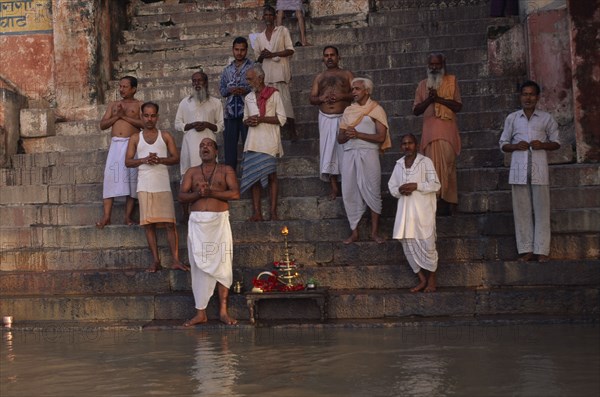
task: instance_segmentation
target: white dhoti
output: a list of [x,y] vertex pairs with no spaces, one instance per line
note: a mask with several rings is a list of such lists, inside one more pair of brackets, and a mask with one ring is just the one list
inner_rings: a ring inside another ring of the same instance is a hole
[[125,165],[125,160],[129,139],[130,138],[112,137],[108,153],[104,172],[103,193],[103,199],[126,196],[137,197],[137,168],[127,168]]
[[408,238],[400,240],[402,244],[404,253],[414,273],[418,273],[422,269],[429,270],[427,271],[435,272],[437,268],[438,258],[438,254],[436,248],[436,236],[434,232],[429,238],[423,239],[416,239]]
[[319,110],[319,125],[320,147],[320,179],[328,183],[331,175],[341,175],[340,166],[342,162],[343,154],[343,148],[337,141],[337,137],[342,114],[325,114]]
[[192,288],[195,300],[195,308],[202,311],[206,308],[215,288],[217,282],[228,288],[231,286],[233,277],[232,270],[233,247],[231,230],[228,211],[220,212],[205,212],[193,211],[190,215],[188,225],[188,253],[191,270]]
[[355,149],[344,151],[343,158],[343,175],[342,192],[343,202],[351,230],[355,230],[363,214],[368,207],[376,213],[381,215],[382,205],[380,188],[381,180],[381,170],[378,150],[368,149]]

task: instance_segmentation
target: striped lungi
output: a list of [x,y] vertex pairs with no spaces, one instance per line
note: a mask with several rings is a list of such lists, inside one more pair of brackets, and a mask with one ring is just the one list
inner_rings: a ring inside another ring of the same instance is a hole
[[268,186],[268,176],[277,171],[277,161],[276,157],[261,152],[245,151],[242,162],[242,172],[240,192],[243,193],[259,181],[264,189]]

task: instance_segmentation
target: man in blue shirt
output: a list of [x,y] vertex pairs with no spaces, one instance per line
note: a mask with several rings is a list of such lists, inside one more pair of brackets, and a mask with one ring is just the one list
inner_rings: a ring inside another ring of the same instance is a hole
[[247,58],[248,41],[243,37],[236,37],[233,42],[233,53],[234,59],[224,70],[221,76],[220,87],[220,92],[222,96],[226,98],[226,102],[224,116],[225,127],[224,134],[224,150],[225,164],[230,165],[235,171],[237,166],[237,147],[240,134],[242,138],[242,145],[245,143],[248,129],[243,122],[244,104],[244,97],[251,89],[246,80],[245,76],[246,72],[254,63]]

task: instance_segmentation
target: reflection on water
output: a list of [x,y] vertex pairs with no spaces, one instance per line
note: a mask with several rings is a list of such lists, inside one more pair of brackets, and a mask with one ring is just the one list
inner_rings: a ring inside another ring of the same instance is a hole
[[528,396],[600,396],[600,328],[599,324],[559,325],[490,325],[454,326],[429,324],[391,328],[258,328],[243,327],[153,331],[104,331],[96,329],[25,331],[3,331],[0,364],[0,393],[1,397],[18,396],[276,396]]

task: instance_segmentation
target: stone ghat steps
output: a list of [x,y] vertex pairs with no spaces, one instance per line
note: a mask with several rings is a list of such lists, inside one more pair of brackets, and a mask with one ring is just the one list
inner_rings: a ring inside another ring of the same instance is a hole
[[[190,273],[164,269],[155,273],[147,273],[143,268],[127,270],[61,270],[44,272],[6,271],[0,273],[0,296],[35,296],[41,291],[55,295],[108,295],[124,293],[134,294],[164,294],[191,291]],[[489,288],[498,287],[526,287],[559,285],[564,287],[575,286],[600,286],[600,260],[554,261],[542,264],[535,262],[500,261],[457,263],[440,263],[438,274],[438,284],[440,288],[452,287],[456,288],[465,287]],[[350,289],[408,289],[415,285],[417,279],[403,256],[391,264],[312,267],[304,267],[297,269],[304,279],[313,278],[335,290]],[[260,273],[263,269],[251,268],[234,268],[234,279],[243,281],[244,290],[249,291],[252,287],[252,279]],[[278,270],[265,266],[264,270]]]
[[[54,226],[86,226],[93,225],[102,217],[102,201],[98,200],[85,203],[48,203],[3,205],[0,209],[0,217],[5,227],[17,228],[35,225]],[[279,202],[280,217],[285,220],[319,220],[344,218],[345,214],[341,197],[331,202],[326,196],[328,187],[326,183],[322,183],[322,194],[318,196],[304,197],[281,197]],[[582,221],[580,226],[587,230],[593,217],[584,215],[575,217],[568,211],[559,215],[558,210],[583,211],[585,215],[590,209],[600,207],[600,186],[584,186],[576,189],[558,186],[551,188],[551,201],[556,223],[562,224],[570,218]],[[510,190],[488,191],[482,190],[475,192],[459,192],[458,215],[486,213],[512,212]],[[252,211],[251,201],[246,194],[241,200],[231,203],[230,215],[232,219],[245,220]],[[396,200],[387,193],[387,178],[384,178],[383,217],[395,217]],[[124,222],[124,200],[116,200],[113,206],[112,220],[115,226]],[[269,203],[265,197],[262,201],[265,219],[268,215]],[[177,219],[182,220],[179,206],[176,205]],[[137,209],[134,214],[137,219]]]
[[[599,289],[597,285],[585,287],[552,286],[548,287],[476,288],[440,288],[436,293],[410,293],[406,288],[386,290],[367,289],[359,290],[330,290],[327,311],[329,319],[372,319],[413,317],[480,316],[506,314],[567,315],[598,315]],[[22,321],[119,321],[186,320],[195,314],[193,295],[188,292],[179,293],[163,294],[60,296],[5,296],[0,303],[1,312],[14,314],[16,324]],[[271,319],[289,319],[300,321],[319,318],[319,309],[313,300],[270,300],[266,302],[259,302],[259,322]],[[229,295],[229,314],[243,322],[250,317],[244,295]],[[217,319],[217,302],[213,297],[207,309],[210,320]]]
[[[414,39],[415,45],[410,47],[410,51],[398,41],[382,42],[368,44],[356,44],[356,46],[364,46],[363,50],[353,47],[358,54],[345,54],[340,47],[342,57],[341,66],[354,72],[380,68],[385,65],[386,69],[408,67],[417,68],[421,65],[420,74],[416,77],[416,72],[407,76],[406,82],[417,81],[424,78],[427,53],[432,49],[427,37]],[[192,54],[171,54],[165,55],[159,51],[156,56],[149,55],[141,60],[129,61],[113,61],[114,76],[122,76],[128,74],[141,78],[156,78],[177,76],[188,81],[193,72],[201,70],[210,75],[219,74],[228,63],[229,55],[196,57]],[[484,53],[486,39],[484,35],[471,36],[454,38],[441,38],[434,48],[443,49],[447,48],[468,49],[479,46],[479,56],[467,58],[463,62],[453,59],[448,55],[448,69],[451,74],[459,71],[460,78],[473,79],[481,74],[476,74],[480,69],[473,68],[466,70],[459,65],[476,62],[482,70],[487,71],[484,67],[485,59],[481,59]],[[301,71],[312,76],[322,70],[322,49],[309,58],[293,55],[291,62],[292,75]],[[347,62],[346,57],[356,57]],[[195,53],[195,47],[189,50]],[[232,46],[228,42],[227,49]],[[410,57],[410,61],[404,61]]]
[[[266,28],[261,21],[249,20],[229,25],[205,23],[196,17],[195,21],[190,23],[185,22],[167,26],[137,28],[122,32],[123,43],[119,49],[120,57],[133,55],[134,59],[141,59],[136,53],[146,53],[158,51],[165,51],[187,53],[194,47],[201,46],[205,49],[200,55],[207,54],[206,48],[216,49],[222,46],[230,55],[233,39],[238,36],[249,38],[250,33],[259,33]],[[430,22],[413,22],[383,26],[371,26],[348,29],[334,29],[330,26],[317,27],[307,30],[309,39],[312,45],[322,50],[323,46],[336,43],[373,43],[398,38],[404,43],[407,50],[416,48],[414,38],[430,37],[432,41],[443,40],[447,37],[458,35],[463,37],[486,34],[489,29],[497,29],[496,21],[487,18],[473,19],[459,18],[461,19]],[[296,23],[287,22],[291,37],[298,37]],[[308,53],[316,53],[312,48],[296,47],[297,52]],[[503,27],[509,24],[503,23]]]
[[[180,100],[192,93],[190,79],[192,71],[186,78],[173,77],[167,78],[138,78],[138,91],[135,98],[156,101],[160,104],[164,100]],[[474,79],[464,79],[458,75],[461,95],[465,97],[507,95],[511,94],[517,99],[517,88],[521,79],[515,76],[478,78]],[[381,81],[374,87],[374,92],[378,99],[383,95],[390,96],[390,92],[394,93],[391,99],[413,99],[418,82],[425,77],[421,66],[415,81],[398,82],[406,68],[398,68],[385,70],[373,69]],[[313,81],[315,74],[325,69],[321,68],[311,75],[307,74],[303,71],[301,75],[296,75],[290,88],[291,92],[295,99],[300,99],[297,105],[307,105]],[[219,84],[221,73],[209,75],[209,90],[210,94],[220,99]],[[113,81],[107,92],[107,98],[116,98],[118,94],[118,81]],[[99,121],[106,110],[107,105],[98,105],[97,117]],[[372,71],[366,71],[367,75]],[[58,126],[65,123],[57,123]]]
[[[507,115],[513,110],[498,110],[476,112],[467,110],[458,114],[458,123],[461,136],[469,139],[463,146],[464,155],[472,144],[473,150],[487,150],[496,152],[493,163],[488,164],[484,161],[480,166],[497,166],[502,164],[497,161],[502,154],[499,149],[497,139]],[[95,134],[83,137],[80,133],[81,139],[72,135],[59,135],[41,138],[28,138],[22,142],[27,154],[51,152],[89,152],[95,150],[108,150],[111,135],[107,132],[102,133],[97,130]],[[388,119],[393,145],[397,146],[399,136],[409,132],[419,136],[422,129],[422,118],[409,114],[395,116],[393,109],[388,114]],[[319,134],[316,108],[306,106],[306,112],[315,116],[296,120],[296,130],[300,141],[318,139]],[[159,103],[162,116],[157,127],[175,134],[177,141],[181,142],[182,133],[174,131],[173,124],[177,106],[176,101]],[[284,126],[282,130],[282,138],[285,146],[289,136],[289,130]],[[295,151],[293,142],[289,151],[284,148],[284,158]],[[95,131],[94,122],[90,122],[83,131]],[[384,102],[382,106],[386,108],[392,104]],[[75,128],[80,128],[81,123],[75,123]],[[103,166],[105,160],[101,160],[98,166]],[[480,143],[479,132],[483,136]],[[305,144],[313,146],[313,141]],[[465,135],[473,132],[471,136]],[[312,155],[317,155],[316,150]],[[480,147],[484,144],[488,147]],[[491,135],[486,135],[491,131]]]
[[[0,255],[0,271],[26,271],[41,272],[57,270],[89,270],[108,269],[133,270],[147,267],[152,261],[143,230],[139,227],[111,226],[100,231],[93,227],[34,228],[30,235],[27,229],[3,229],[3,235],[12,234],[3,239]],[[349,236],[350,231],[346,220],[293,221],[265,222],[258,225],[245,222],[234,222],[234,267],[259,269],[267,267],[284,257],[283,243],[278,231],[285,225],[296,230],[309,233],[307,237],[290,240],[292,258],[306,267],[320,267],[348,265],[387,265],[396,263],[404,257],[401,246],[397,241],[389,239],[392,234],[393,220],[389,218],[381,222],[381,234],[388,239],[381,245],[368,240],[369,230],[366,219],[359,225],[360,241],[350,245],[343,244],[342,240]],[[468,219],[464,216],[438,221],[438,235],[437,246],[441,263],[483,261],[514,260],[517,256],[511,213],[491,217],[481,217]],[[556,223],[552,224],[551,258],[558,260],[577,260],[596,259],[600,257],[600,247],[597,210],[595,215],[587,226],[591,230],[587,231],[575,221],[562,226]],[[160,230],[158,234],[160,256],[166,267],[172,262],[164,231]],[[178,228],[180,237],[179,254],[182,261],[187,263],[186,227],[181,224]],[[581,220],[585,214],[590,215],[595,210],[574,210]],[[558,213],[573,218],[572,213],[560,211]],[[482,224],[474,223],[477,219],[482,220]],[[22,241],[32,241],[29,246]]]

